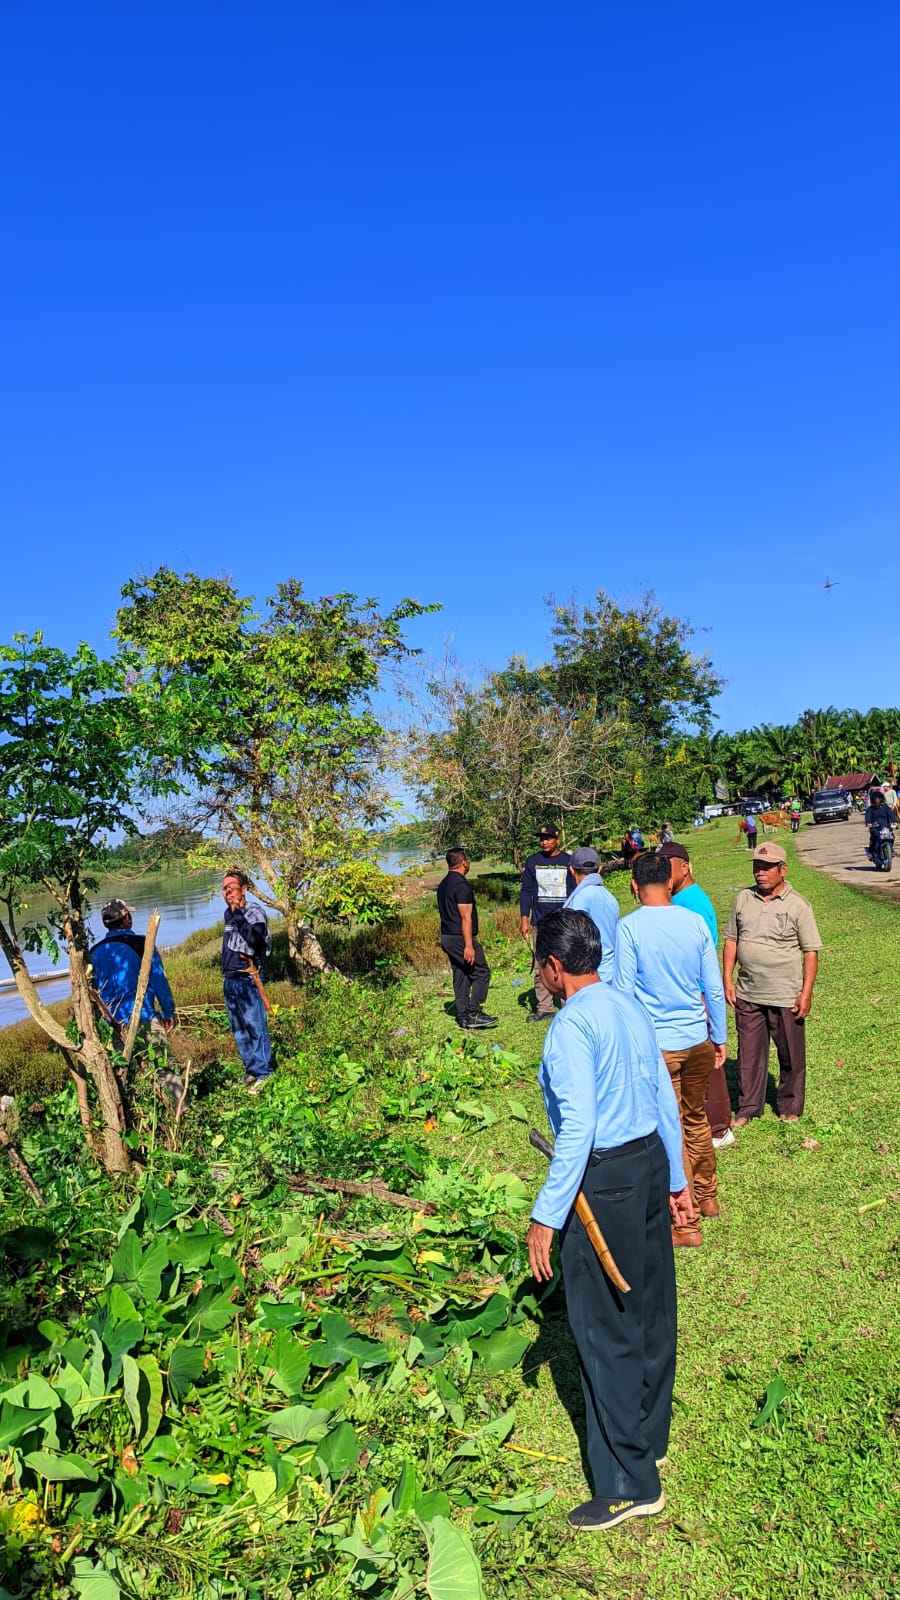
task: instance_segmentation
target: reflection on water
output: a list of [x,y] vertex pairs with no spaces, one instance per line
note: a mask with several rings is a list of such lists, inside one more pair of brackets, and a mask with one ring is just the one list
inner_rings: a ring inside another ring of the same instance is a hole
[[[98,889],[91,894],[92,913],[88,920],[93,942],[102,939],[104,932],[99,910],[109,899],[122,898],[134,911],[134,925],[137,932],[143,932],[149,915],[157,907],[162,918],[157,943],[164,950],[180,943],[196,930],[211,927],[221,920],[224,911],[219,874],[173,873],[164,875],[148,874],[137,878],[103,877]],[[0,988],[0,1028],[23,1019],[29,1014],[11,980],[10,968],[0,952],[0,982],[10,979],[10,986]],[[63,952],[55,963],[48,954],[38,953],[28,956],[29,968],[34,976],[60,969],[67,970],[67,958]],[[50,896],[36,894],[29,903],[29,909],[19,920],[20,929],[33,922],[38,923],[52,908]],[[65,998],[69,991],[68,976],[40,984],[38,993],[45,1004]],[[416,853],[394,852],[381,858],[380,864],[387,873],[398,873],[420,859]]]

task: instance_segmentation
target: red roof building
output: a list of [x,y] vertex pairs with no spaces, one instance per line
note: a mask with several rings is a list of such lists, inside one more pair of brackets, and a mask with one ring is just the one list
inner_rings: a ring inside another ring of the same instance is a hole
[[824,786],[825,790],[843,790],[850,794],[857,794],[881,783],[875,772],[856,772],[828,777]]

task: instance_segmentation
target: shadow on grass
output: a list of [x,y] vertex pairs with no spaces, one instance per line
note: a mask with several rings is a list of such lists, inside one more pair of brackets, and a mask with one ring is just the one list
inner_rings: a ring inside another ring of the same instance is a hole
[[587,1449],[586,1419],[578,1356],[565,1311],[564,1296],[560,1285],[548,1300],[541,1303],[542,1320],[538,1337],[522,1359],[523,1383],[528,1388],[537,1389],[540,1367],[547,1366],[558,1397],[568,1415],[578,1442],[583,1474],[587,1484],[591,1483]]

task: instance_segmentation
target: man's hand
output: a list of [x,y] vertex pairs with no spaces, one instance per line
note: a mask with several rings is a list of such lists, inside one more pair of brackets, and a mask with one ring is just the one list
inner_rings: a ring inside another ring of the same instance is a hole
[[809,1013],[811,1006],[812,994],[801,990],[796,999],[791,1009],[798,1020],[804,1020]]
[[671,1220],[674,1226],[680,1227],[689,1226],[695,1219],[695,1211],[691,1198],[689,1188],[685,1187],[679,1192],[670,1194],[669,1200]]
[[736,987],[732,978],[723,978],[723,988],[726,1004],[732,1008],[734,1008],[736,1000]]
[[522,938],[527,942],[530,942],[530,922],[528,916],[522,916],[520,920],[520,930]]
[[714,1065],[716,1069],[724,1067],[727,1056],[727,1044],[723,1043],[714,1045],[715,1052]]
[[539,1283],[550,1281],[553,1275],[551,1263],[551,1251],[554,1234],[554,1229],[532,1220],[526,1239],[530,1264],[533,1276]]
[[163,1027],[167,1035],[171,1034],[176,1025],[175,1017],[170,1019],[163,1019]]
[[466,965],[473,965],[475,958],[475,952],[473,942],[464,943],[463,960]]
[[234,879],[229,879],[223,886],[222,893],[228,907],[232,911],[243,910],[246,905],[247,894],[246,887],[239,885]]

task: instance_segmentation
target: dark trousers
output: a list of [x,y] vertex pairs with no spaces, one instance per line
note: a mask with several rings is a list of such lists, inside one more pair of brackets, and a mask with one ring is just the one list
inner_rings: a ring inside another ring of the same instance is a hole
[[613,1499],[658,1497],[659,1479],[655,1461],[664,1457],[668,1445],[676,1350],[676,1289],[669,1206],[669,1163],[657,1133],[606,1152],[593,1152],[582,1187],[620,1270],[632,1287],[624,1296],[610,1283],[574,1210],[561,1233],[561,1254],[568,1316],[579,1358],[587,1421],[587,1453],[595,1495]]
[[739,1100],[738,1115],[748,1118],[760,1117],[764,1109],[768,1076],[769,1042],[774,1040],[780,1069],[777,1097],[778,1112],[782,1115],[802,1116],[805,1099],[806,1059],[805,1022],[796,1017],[790,1007],[766,1006],[753,1003],[738,997],[734,1006],[738,1043]]
[[477,939],[473,940],[474,960],[471,964],[464,962],[463,955],[465,942],[462,935],[441,935],[440,943],[451,965],[457,1021],[462,1022],[479,1011],[487,997],[491,975],[482,946]]
[[708,1078],[706,1090],[706,1112],[712,1137],[720,1138],[731,1125],[732,1111],[727,1080],[723,1067],[714,1067]]
[[238,1052],[247,1074],[253,1077],[265,1078],[274,1071],[267,1021],[267,1014],[260,994],[252,978],[226,977],[223,984],[225,1004]]

